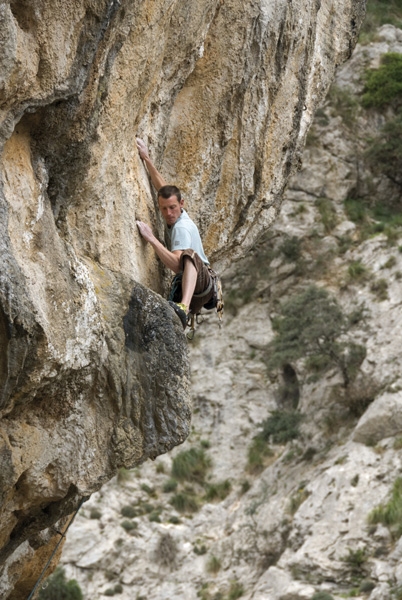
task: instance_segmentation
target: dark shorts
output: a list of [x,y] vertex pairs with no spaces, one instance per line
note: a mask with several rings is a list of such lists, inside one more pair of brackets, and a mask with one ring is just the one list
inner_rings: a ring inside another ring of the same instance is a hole
[[197,314],[201,309],[212,297],[214,292],[209,269],[194,250],[190,249],[187,249],[182,252],[180,259],[180,270],[184,271],[184,260],[191,260],[195,267],[197,272],[197,280],[194,294],[190,304],[190,310],[193,314]]

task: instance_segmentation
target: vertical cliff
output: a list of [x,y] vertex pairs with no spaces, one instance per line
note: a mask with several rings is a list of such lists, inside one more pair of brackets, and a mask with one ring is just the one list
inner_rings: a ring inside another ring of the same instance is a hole
[[222,265],[239,256],[274,219],[289,175],[297,165],[311,117],[327,91],[336,66],[350,56],[363,15],[364,1],[290,0],[243,2],[228,0],[175,1],[85,0],[57,3],[46,0],[13,0],[0,3],[0,399],[1,419],[0,518],[1,594],[16,598],[29,588],[37,573],[35,559],[63,525],[63,519],[122,466],[131,467],[172,448],[187,437],[190,422],[189,369],[185,339],[175,316],[158,293],[163,290],[163,274],[151,250],[139,239],[134,218],[146,219],[160,234],[162,226],[146,174],[135,149],[134,137],[137,133],[146,139],[163,174],[184,189],[188,210],[200,227],[208,253]]

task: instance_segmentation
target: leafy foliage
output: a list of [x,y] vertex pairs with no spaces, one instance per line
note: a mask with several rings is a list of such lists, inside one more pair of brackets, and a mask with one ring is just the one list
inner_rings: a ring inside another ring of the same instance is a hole
[[203,483],[208,469],[211,465],[211,461],[202,448],[191,448],[188,450],[182,451],[174,458],[171,472],[172,476],[179,481],[185,481],[185,480],[198,483]]
[[361,29],[359,41],[364,41],[368,38],[369,34],[373,33],[378,27],[384,24],[392,24],[398,27],[402,27],[402,0],[367,0],[366,7],[366,17]]
[[242,584],[237,581],[232,581],[230,587],[228,594],[228,600],[236,600],[241,597],[244,593],[244,589]]
[[353,574],[357,575],[361,574],[364,566],[367,561],[368,557],[367,548],[358,548],[355,550],[348,548],[348,554],[341,559],[348,565],[350,569]]
[[127,506],[123,506],[120,511],[121,515],[130,519],[131,519],[137,516],[138,514],[137,510],[131,505],[125,505]]
[[168,493],[172,492],[176,490],[178,485],[177,481],[174,479],[170,478],[164,483],[163,487],[163,491],[164,493]]
[[336,211],[330,199],[322,197],[316,200],[316,205],[320,214],[322,222],[324,226],[326,233],[330,233],[337,224],[337,218]]
[[290,497],[288,508],[288,512],[292,515],[294,515],[303,502],[307,499],[310,494],[308,490],[305,489],[305,485],[303,483],[298,489],[295,494]]
[[183,513],[193,513],[199,511],[199,505],[195,496],[187,492],[183,491],[173,495],[170,501],[172,505],[178,512]]
[[207,484],[206,488],[205,499],[208,502],[225,499],[232,489],[232,483],[227,479],[223,481],[215,483]]
[[221,568],[221,562],[218,557],[214,556],[216,555],[211,555],[207,563],[206,568],[207,572],[214,574],[217,574]]
[[[399,114],[385,124],[380,133],[376,138],[372,140],[365,155],[370,165],[375,172],[386,175],[391,181],[402,187],[402,114]],[[401,88],[401,97],[402,95],[402,80],[400,84]],[[402,71],[402,56],[401,58],[401,73]]]
[[280,251],[288,262],[296,262],[301,256],[301,240],[295,236],[286,237],[283,242],[279,248]]
[[331,105],[331,107],[336,116],[340,116],[346,126],[351,127],[355,124],[359,106],[359,102],[354,93],[348,89],[342,88],[332,84],[328,95]]
[[[344,314],[336,299],[330,296],[326,290],[313,286],[309,287],[291,299],[282,306],[280,317],[275,320],[273,324],[276,335],[269,347],[271,354],[268,364],[270,368],[281,368],[285,364],[294,362],[302,358],[316,359],[317,364],[322,363],[324,371],[330,365],[338,367],[342,374],[345,387],[351,382],[351,366],[348,359],[352,343],[345,341],[351,324],[351,316]],[[356,373],[356,363],[352,370]]]
[[402,534],[402,477],[395,480],[390,500],[384,505],[380,505],[373,510],[369,515],[368,519],[369,523],[381,523],[389,527],[395,539],[399,538]]
[[127,532],[128,532],[138,527],[138,525],[135,521],[131,521],[131,520],[126,519],[120,523],[121,527]]
[[362,105],[366,108],[374,107],[381,108],[399,100],[399,104],[402,99],[402,55],[397,53],[387,53],[382,56],[379,69],[371,69],[366,71],[366,79],[364,91],[362,98]]
[[311,600],[334,600],[332,595],[325,591],[317,591],[311,598]]
[[259,433],[253,439],[248,449],[248,454],[247,471],[251,474],[255,475],[261,472],[265,467],[268,459],[272,458],[274,456],[274,452],[272,450],[269,446],[266,440],[263,439]]
[[262,423],[263,429],[259,436],[265,441],[272,439],[273,443],[282,444],[298,437],[299,435],[299,427],[302,416],[300,413],[295,412],[273,411],[269,417]]
[[350,220],[357,224],[361,240],[366,239],[376,234],[383,233],[387,235],[389,245],[394,245],[399,235],[400,229],[402,225],[402,215],[401,206],[395,205],[394,201],[389,202],[385,196],[379,204],[370,205],[365,198],[356,198],[344,200],[345,210]]
[[67,580],[66,578],[64,569],[58,567],[55,571],[46,581],[47,586],[41,589],[38,596],[39,600],[82,600],[83,598],[82,592],[79,585],[76,580]]

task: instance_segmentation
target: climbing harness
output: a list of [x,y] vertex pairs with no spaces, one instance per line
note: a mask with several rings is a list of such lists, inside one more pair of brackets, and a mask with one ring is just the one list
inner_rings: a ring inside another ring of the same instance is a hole
[[[213,291],[212,296],[203,307],[207,310],[211,310],[216,309],[219,321],[218,322],[219,327],[221,329],[224,309],[224,306],[222,284],[220,276],[212,268],[208,267],[210,278],[208,286],[202,293],[193,295],[194,298],[201,299],[210,295],[212,289]],[[203,313],[199,312],[195,314],[190,312],[187,319],[187,326],[189,330],[186,334],[187,339],[191,342],[194,338],[195,334],[195,326],[201,324],[204,319]],[[169,301],[180,302],[181,296],[181,292],[182,272],[175,275],[172,281],[169,297]]]
[[76,516],[82,505],[88,498],[87,497],[82,499],[79,505],[64,532],[56,531],[61,536],[54,549],[51,555],[41,573],[35,585],[27,599],[27,600],[31,600],[34,596],[35,592],[37,589],[43,577],[51,562],[61,543],[65,537],[70,526],[73,522]]

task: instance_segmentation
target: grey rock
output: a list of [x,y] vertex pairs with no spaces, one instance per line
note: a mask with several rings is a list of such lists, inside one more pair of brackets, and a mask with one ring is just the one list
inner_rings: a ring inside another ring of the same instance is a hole
[[376,443],[383,439],[398,435],[402,433],[402,406],[401,395],[398,393],[392,394],[386,393],[374,401],[369,407],[359,421],[353,434],[353,438],[356,442],[365,443]]

